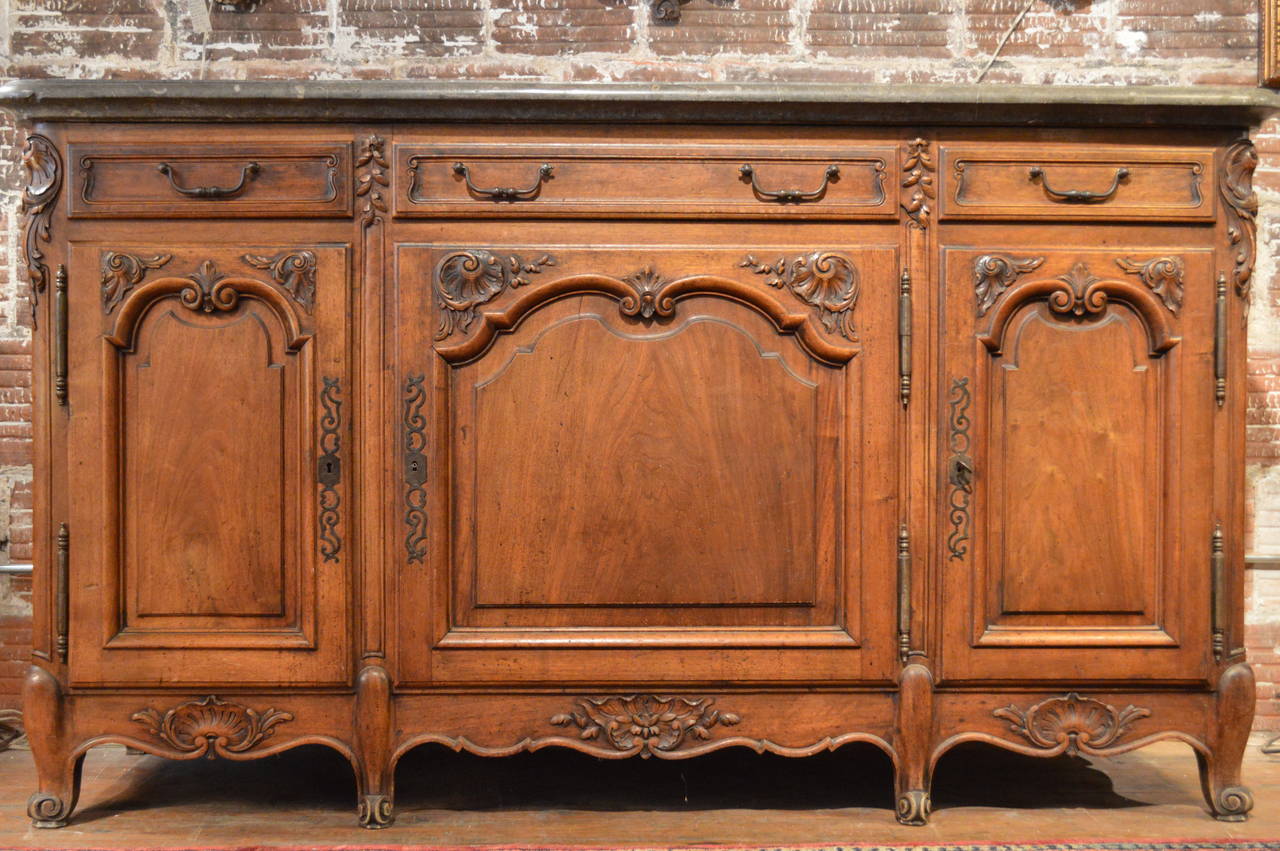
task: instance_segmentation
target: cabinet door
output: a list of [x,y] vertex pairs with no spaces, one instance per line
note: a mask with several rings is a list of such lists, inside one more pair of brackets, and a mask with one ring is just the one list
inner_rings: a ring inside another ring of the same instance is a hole
[[1215,517],[1211,516],[1215,397],[1213,367],[1215,284],[1211,251],[1167,247],[1097,250],[1024,246],[1016,248],[949,247],[943,251],[945,353],[940,388],[940,544],[944,621],[943,677],[948,680],[1105,679],[1195,680],[1208,674],[1210,659],[1210,558]]
[[348,559],[351,539],[349,379],[345,323],[348,261],[345,246],[122,244],[73,244],[70,291],[71,566],[70,664],[73,682],[144,684],[321,684],[347,680]]
[[889,244],[848,245],[848,228],[820,227],[799,234],[761,227],[740,231],[690,225],[671,246],[669,227],[657,224],[571,226],[471,224],[436,243],[399,245],[400,355],[405,460],[401,500],[400,674],[408,684],[480,681],[610,683],[715,681],[830,682],[889,677],[895,648],[893,594],[897,393],[896,250]]

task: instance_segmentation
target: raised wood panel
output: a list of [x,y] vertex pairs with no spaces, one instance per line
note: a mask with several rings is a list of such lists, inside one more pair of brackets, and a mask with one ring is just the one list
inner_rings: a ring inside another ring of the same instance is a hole
[[261,682],[331,682],[345,674],[347,569],[353,518],[347,487],[324,492],[318,482],[320,454],[350,443],[350,415],[343,416],[344,393],[350,389],[345,322],[347,261],[344,247],[113,243],[76,244],[69,277],[78,282],[69,304],[73,335],[70,395],[78,405],[70,427],[86,448],[77,455],[85,486],[71,498],[78,556],[96,560],[104,571],[100,594],[72,595],[71,607],[97,628],[73,630],[75,678],[113,682],[209,682],[225,678]]
[[126,601],[125,628],[148,628],[166,620],[170,626],[237,629],[286,622],[288,603],[296,603],[298,575],[286,569],[285,544],[296,537],[287,510],[254,515],[257,506],[287,506],[294,498],[286,485],[297,479],[298,433],[289,425],[303,420],[295,406],[300,397],[298,358],[287,351],[277,319],[258,304],[250,304],[234,318],[203,316],[174,305],[158,305],[136,333],[134,349],[121,363],[121,394],[128,402],[122,413],[124,429],[120,447],[124,566],[123,585]]
[[[1208,252],[1166,247],[1126,248],[1119,252],[1003,243],[986,248],[947,246],[943,256],[945,309],[949,317],[944,374],[948,389],[939,405],[939,485],[945,497],[939,552],[947,578],[944,618],[948,635],[969,637],[943,643],[946,677],[1062,677],[1061,668],[1037,667],[1036,658],[1052,659],[1094,677],[1193,678],[1206,657],[1196,634],[1208,628],[1208,553],[1212,526],[1207,503],[1190,497],[1184,486],[1210,470],[1213,398],[1208,370],[1214,306],[1212,255]],[[963,457],[971,469],[966,487],[955,459]]]

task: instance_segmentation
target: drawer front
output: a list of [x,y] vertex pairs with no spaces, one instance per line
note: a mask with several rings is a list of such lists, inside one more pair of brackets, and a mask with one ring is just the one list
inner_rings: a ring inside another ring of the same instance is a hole
[[1213,153],[1207,149],[1140,149],[1094,146],[1086,150],[1075,146],[1004,146],[997,153],[982,145],[943,146],[940,159],[944,184],[940,214],[943,219],[1015,218],[1036,219],[1212,221],[1216,214],[1215,195],[1205,175],[1212,175]]
[[406,145],[397,146],[397,174],[407,177],[397,197],[397,216],[436,217],[514,215],[524,217],[610,216],[690,218],[711,215],[744,218],[871,219],[896,217],[898,209],[886,183],[888,170],[895,168],[897,152],[895,147],[814,147],[678,145],[454,145],[442,146]]
[[69,214],[72,218],[249,217],[348,216],[352,210],[349,145],[329,145],[298,145],[192,146],[186,145],[106,146],[70,145],[69,160],[73,165],[74,184],[69,196]]

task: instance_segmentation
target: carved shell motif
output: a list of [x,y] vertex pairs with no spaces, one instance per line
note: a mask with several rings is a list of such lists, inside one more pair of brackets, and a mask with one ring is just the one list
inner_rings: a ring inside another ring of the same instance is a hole
[[40,293],[46,289],[51,275],[40,243],[50,243],[50,218],[63,181],[63,171],[61,158],[55,145],[45,136],[33,135],[27,138],[21,160],[28,179],[21,198],[21,211],[25,221],[23,246],[24,258],[31,287],[30,296],[33,320]]
[[599,698],[584,698],[577,701],[578,710],[553,716],[549,721],[555,726],[578,726],[582,740],[597,740],[602,736],[616,750],[638,753],[643,759],[657,752],[675,751],[689,735],[705,740],[711,738],[711,728],[716,725],[733,726],[740,722],[740,716],[713,708],[714,698],[687,699],[644,695],[630,695]]
[[1114,745],[1128,730],[1132,723],[1151,714],[1150,710],[1132,705],[1119,710],[1101,701],[1072,692],[1064,696],[1044,700],[1024,712],[1014,705],[994,710],[993,715],[1008,721],[1012,731],[1026,738],[1036,747],[1075,755],[1081,751],[1096,754]]
[[780,258],[773,264],[759,263],[754,256],[748,255],[739,265],[766,277],[766,284],[771,287],[787,289],[800,300],[814,308],[828,333],[838,333],[852,341],[857,340],[853,322],[853,311],[859,295],[860,285],[858,273],[850,258],[831,252],[819,251],[789,259]]
[[498,255],[485,250],[471,250],[448,255],[440,263],[437,270],[437,295],[440,312],[440,324],[435,335],[435,340],[443,340],[459,330],[466,332],[476,317],[476,308],[490,301],[507,288],[515,288],[529,283],[528,275],[540,273],[545,266],[555,265],[555,259],[546,254],[529,263],[517,255]]
[[245,706],[224,701],[212,695],[199,700],[186,702],[164,712],[149,708],[134,713],[130,719],[146,726],[149,732],[175,750],[186,753],[207,754],[209,758],[218,755],[238,754],[252,749],[274,733],[274,726],[294,719],[293,714],[269,708],[262,714]]

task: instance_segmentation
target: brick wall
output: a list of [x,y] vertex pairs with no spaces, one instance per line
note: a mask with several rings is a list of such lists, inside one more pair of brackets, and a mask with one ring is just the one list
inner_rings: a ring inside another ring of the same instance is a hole
[[[443,78],[590,81],[682,80],[960,83],[977,81],[997,45],[1027,3],[1022,0],[686,0],[679,25],[654,24],[642,0],[262,0],[250,14],[214,9],[212,34],[193,34],[182,0],[0,0],[0,77],[299,78]],[[1255,84],[1258,0],[1035,0],[984,79],[996,83],[1135,85]],[[1259,136],[1260,250],[1251,332],[1249,423],[1250,543],[1251,551],[1280,553],[1280,272],[1270,241],[1280,234],[1280,126],[1271,125]],[[0,222],[0,469],[0,562],[30,558],[29,352],[25,297],[19,284],[16,208],[19,195],[14,126],[0,119]],[[1280,728],[1280,716],[1271,699],[1280,669],[1280,571],[1258,571],[1250,577],[1249,642],[1260,676],[1259,727]],[[13,679],[29,637],[22,614],[30,608],[22,593],[0,586],[0,707],[12,702]]]

